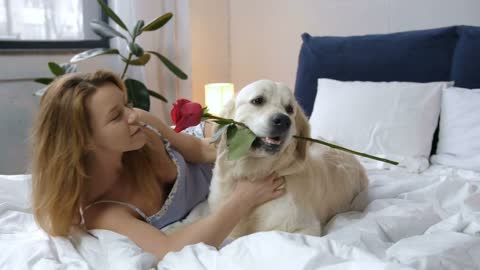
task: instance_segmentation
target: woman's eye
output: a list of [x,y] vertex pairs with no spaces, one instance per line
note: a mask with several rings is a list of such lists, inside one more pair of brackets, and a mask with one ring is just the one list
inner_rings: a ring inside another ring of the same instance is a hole
[[112,120],[114,121],[119,120],[122,114],[122,112],[119,112],[119,114],[118,112]]
[[260,105],[264,103],[264,98],[262,97],[258,97],[254,99],[250,102],[255,105]]
[[293,112],[293,107],[290,105],[289,105],[285,107],[286,111],[288,114],[292,114]]

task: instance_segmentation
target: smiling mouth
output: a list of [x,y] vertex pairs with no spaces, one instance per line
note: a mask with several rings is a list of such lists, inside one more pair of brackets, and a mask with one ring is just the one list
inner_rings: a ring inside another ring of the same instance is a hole
[[283,136],[276,136],[274,137],[257,137],[252,144],[252,149],[262,149],[270,153],[275,153],[279,151],[284,141],[282,137]]

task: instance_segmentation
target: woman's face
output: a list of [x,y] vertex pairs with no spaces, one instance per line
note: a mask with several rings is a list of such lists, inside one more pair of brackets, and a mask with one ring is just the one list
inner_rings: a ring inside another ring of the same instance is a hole
[[126,104],[126,99],[122,91],[114,83],[107,83],[98,88],[96,92],[87,100],[87,108],[90,114],[90,122],[93,133],[93,146],[95,150],[124,153],[124,152],[138,149],[145,145],[147,139],[145,134],[138,124],[137,119],[137,113]]

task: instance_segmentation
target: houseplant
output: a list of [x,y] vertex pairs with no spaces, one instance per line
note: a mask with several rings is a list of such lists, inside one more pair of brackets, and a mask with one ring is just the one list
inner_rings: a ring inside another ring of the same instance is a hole
[[[120,38],[128,49],[128,56],[123,56],[118,49],[110,48],[97,48],[88,50],[75,55],[70,59],[69,63],[58,64],[54,62],[49,62],[48,65],[50,70],[55,77],[68,73],[77,71],[77,63],[97,56],[111,54],[118,55],[125,64],[122,72],[120,75],[126,86],[128,94],[128,100],[135,107],[141,108],[145,110],[149,110],[150,104],[150,95],[167,103],[167,99],[161,95],[149,89],[140,81],[130,78],[125,78],[127,70],[130,65],[139,66],[145,65],[151,60],[152,56],[157,57],[174,75],[183,80],[189,78],[184,72],[164,56],[157,52],[145,50],[136,42],[137,38],[144,32],[155,31],[159,29],[163,26],[173,17],[172,13],[167,13],[145,24],[144,20],[138,20],[133,29],[129,29],[116,13],[102,0],[97,0],[103,10],[111,20],[120,27],[120,31],[115,29],[105,22],[97,20],[93,20],[90,25],[95,33],[100,36],[107,39],[116,38]],[[55,78],[38,78],[34,81],[46,85],[52,82]],[[44,88],[35,92],[35,94],[41,96],[45,92],[46,88]]]

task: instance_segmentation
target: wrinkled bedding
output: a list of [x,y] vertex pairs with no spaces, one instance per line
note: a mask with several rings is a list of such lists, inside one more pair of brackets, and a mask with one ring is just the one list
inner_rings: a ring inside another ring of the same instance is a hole
[[[35,224],[29,208],[29,175],[0,175],[0,265],[1,269],[241,269],[480,269],[480,173],[434,165],[421,174],[410,173],[401,169],[387,170],[367,167],[371,183],[368,190],[360,194],[353,202],[353,211],[337,215],[327,224],[323,238],[275,231],[255,233],[227,243],[219,250],[202,243],[188,246],[177,252],[168,253],[160,263],[149,253],[144,252],[126,237],[106,230],[91,230],[92,235],[79,231],[69,238],[49,237]],[[203,202],[183,221],[173,225],[167,230],[196,219],[209,211]]]

